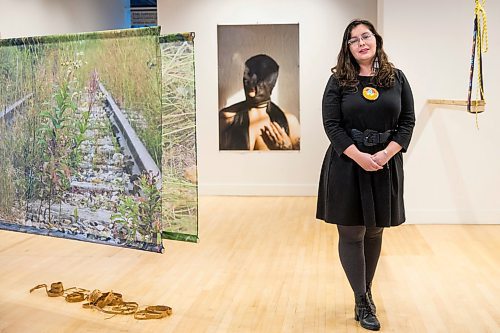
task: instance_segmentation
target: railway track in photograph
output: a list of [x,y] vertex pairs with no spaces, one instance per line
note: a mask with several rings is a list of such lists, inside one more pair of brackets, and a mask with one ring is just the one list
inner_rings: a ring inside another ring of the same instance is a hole
[[[126,114],[120,109],[110,93],[106,89],[103,84],[99,83],[97,102],[89,108],[88,105],[79,105],[74,115],[78,117],[84,112],[88,112],[88,126],[85,132],[85,138],[77,149],[80,156],[80,162],[71,175],[69,189],[63,192],[60,201],[48,206],[46,200],[37,200],[28,202],[25,220],[21,222],[25,227],[46,230],[46,234],[63,234],[79,239],[92,239],[120,243],[130,232],[125,225],[113,222],[111,218],[124,196],[139,195],[135,182],[144,171],[158,176],[157,188],[161,187],[161,172],[128,120]],[[22,112],[25,103],[32,95],[31,93],[5,109],[0,115],[0,120],[12,122],[14,117]]]
[[33,95],[33,93],[29,93],[11,105],[5,107],[4,111],[0,111],[0,122],[2,119],[6,123],[8,124],[12,119],[14,115],[14,114],[18,109],[22,109],[22,108],[25,104]]

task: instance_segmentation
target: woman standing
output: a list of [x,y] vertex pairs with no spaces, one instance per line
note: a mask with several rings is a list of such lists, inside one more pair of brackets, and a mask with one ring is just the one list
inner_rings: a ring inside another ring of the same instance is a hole
[[324,127],[330,142],[322,167],[318,195],[317,218],[337,225],[339,236],[339,254],[341,262],[355,296],[355,320],[359,320],[362,327],[371,330],[380,330],[380,324],[376,316],[376,308],[371,295],[371,287],[381,249],[383,228],[402,224],[405,220],[403,197],[403,162],[402,153],[408,149],[415,121],[413,97],[407,80],[402,71],[393,67],[383,49],[383,39],[368,20],[353,20],[345,29],[340,53],[324,92],[322,112]]

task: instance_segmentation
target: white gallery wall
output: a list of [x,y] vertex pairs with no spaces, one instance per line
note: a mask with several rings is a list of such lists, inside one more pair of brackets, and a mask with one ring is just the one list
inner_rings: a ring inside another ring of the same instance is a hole
[[[445,107],[426,104],[427,99],[451,99],[466,100],[471,54],[474,11],[474,0],[446,0],[438,1],[424,0],[417,2],[390,0],[379,0],[379,27],[383,34],[387,53],[392,61],[406,73],[414,92],[417,123],[410,152],[406,155],[405,196],[408,220],[417,223],[500,223],[500,97],[498,93],[500,72],[500,3],[496,1],[486,1],[489,36],[489,50],[483,57],[483,70],[486,104],[486,111],[478,116],[479,130],[475,126],[475,116],[466,112],[464,107]],[[477,96],[475,87],[472,96]]]
[[0,0],[0,34],[1,38],[7,38],[83,32],[116,29],[127,27],[128,16],[126,12],[126,8],[130,8],[130,1],[126,0],[12,0]]
[[[294,1],[280,0],[256,0],[251,2],[239,0],[215,0],[207,1],[185,0],[158,0],[158,21],[163,33],[190,31],[196,32],[195,43],[198,158],[200,195],[315,195],[323,156],[329,143],[323,130],[321,116],[321,101],[324,88],[336,59],[344,28],[353,17],[364,17],[376,23],[377,13],[376,1],[366,0],[345,1],[341,0],[298,0]],[[293,24],[299,23],[300,99],[301,151],[249,152],[218,151],[218,100],[217,25],[280,24]]]

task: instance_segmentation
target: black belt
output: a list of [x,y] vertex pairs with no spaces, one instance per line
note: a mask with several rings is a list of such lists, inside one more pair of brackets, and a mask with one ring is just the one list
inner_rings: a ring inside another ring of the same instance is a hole
[[351,129],[351,136],[354,141],[362,144],[366,146],[373,146],[386,143],[389,139],[393,132],[393,130],[389,130],[384,132],[376,132],[378,131],[368,129],[362,132],[356,129]]

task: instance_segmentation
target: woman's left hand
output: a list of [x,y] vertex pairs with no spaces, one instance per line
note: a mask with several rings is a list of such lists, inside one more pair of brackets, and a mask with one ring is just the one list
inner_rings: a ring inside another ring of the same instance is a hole
[[388,155],[387,151],[382,150],[372,155],[372,160],[378,164],[378,165],[383,166],[390,160],[390,156]]

